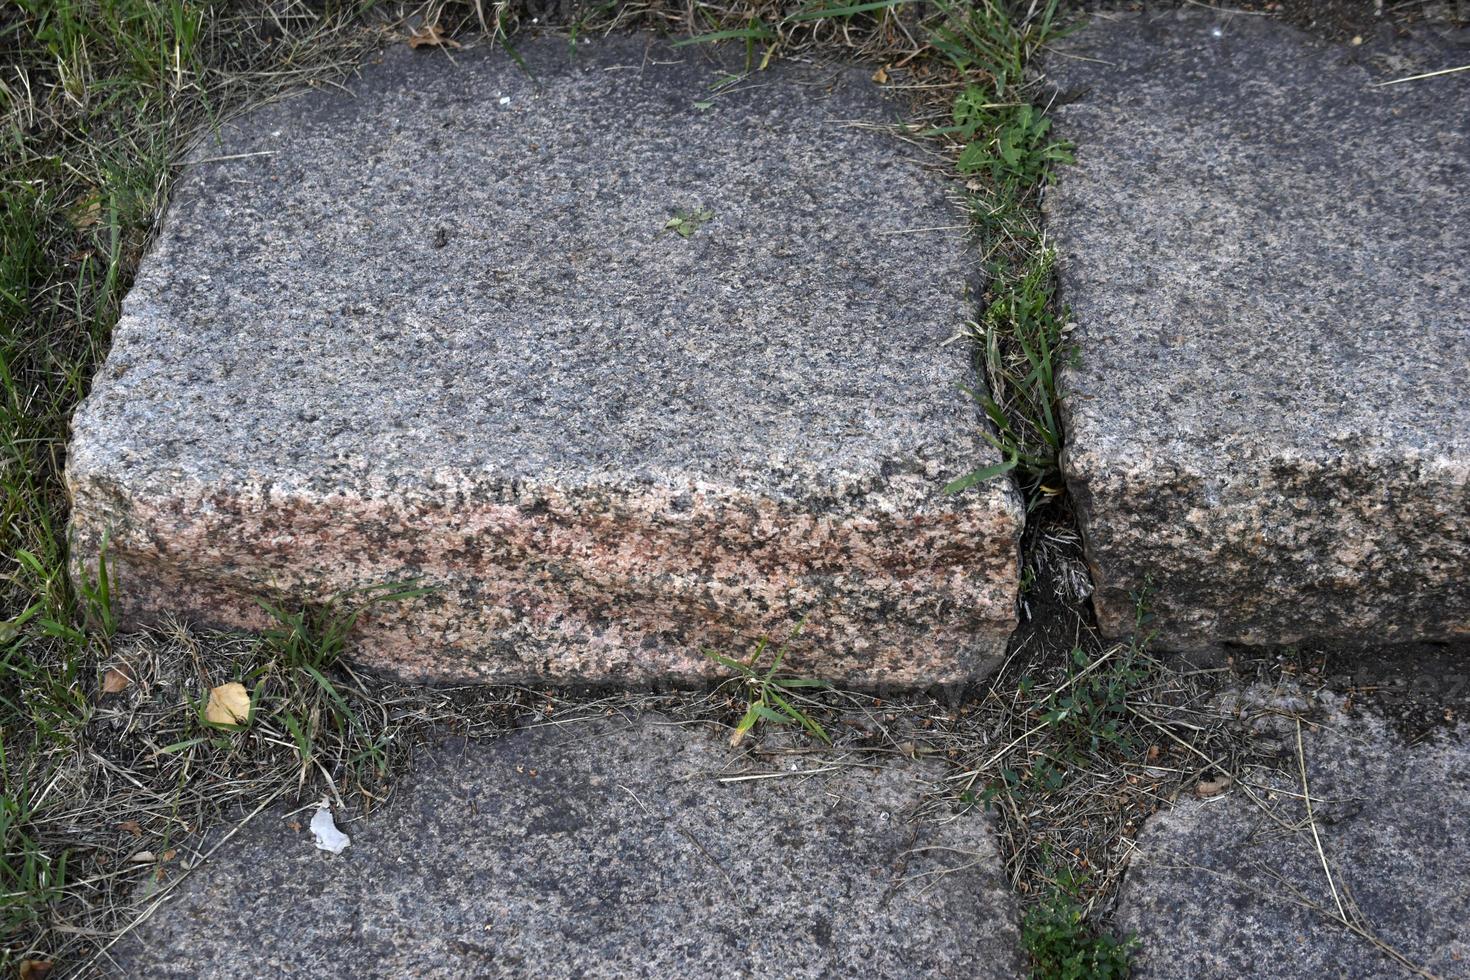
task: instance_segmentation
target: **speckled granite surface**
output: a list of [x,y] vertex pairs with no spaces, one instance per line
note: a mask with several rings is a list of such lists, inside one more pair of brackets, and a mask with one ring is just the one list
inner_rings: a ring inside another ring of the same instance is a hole
[[[1078,166],[1064,169],[1048,200],[1050,230],[1061,255],[1061,286],[1077,326],[1081,365],[1066,372],[1067,478],[1080,513],[1096,580],[1099,618],[1115,634],[1131,627],[1134,594],[1151,578],[1161,644],[1178,648],[1323,640],[1375,643],[1470,636],[1470,314],[1470,76],[1373,89],[1364,51],[1326,45],[1264,18],[1195,11],[1096,18],[1046,63],[1049,77],[1071,102],[1058,108],[1059,134],[1076,142]],[[1443,64],[1462,64],[1464,51],[1445,48]]]
[[[335,858],[313,849],[305,813],[291,821],[278,811],[260,815],[178,888],[169,902],[114,949],[118,977],[701,977],[705,976],[1018,978],[1024,975],[1015,904],[984,812],[927,811],[922,803],[945,770],[903,759],[810,753],[760,758],[730,749],[718,733],[647,718],[545,725],[482,744],[449,744],[424,755],[381,811],[344,826],[353,843]],[[817,773],[721,783],[720,777],[794,772]]]
[[[1303,749],[1321,854],[1306,819],[1292,714],[1309,706],[1298,694],[1255,687],[1229,695],[1245,718],[1279,749],[1279,768],[1247,772],[1243,788],[1209,799],[1189,799],[1147,821],[1121,890],[1114,931],[1140,937],[1133,975],[1141,980],[1190,980],[1213,977],[1307,980],[1326,976],[1386,980],[1414,975],[1404,961],[1433,977],[1470,978],[1470,887],[1470,830],[1463,807],[1470,789],[1470,732],[1443,732],[1411,745],[1402,741],[1382,718],[1325,693],[1304,728]],[[1334,920],[1339,900],[1359,933]],[[1333,872],[1332,888],[1322,867],[1323,854]],[[1367,936],[1399,953],[1397,960]]]
[[[1013,628],[1021,505],[1005,481],[946,498],[943,483],[996,457],[981,438],[978,412],[956,386],[971,377],[965,344],[942,345],[974,313],[969,293],[980,264],[962,240],[963,217],[902,142],[872,128],[900,115],[862,71],[785,63],[721,94],[712,54],[624,35],[576,48],[552,38],[518,44],[530,76],[500,52],[387,50],[348,96],[327,90],[265,108],[227,126],[179,182],[163,235],[141,269],[98,382],[76,417],[68,467],[80,554],[91,557],[107,531],[128,621],[172,611],[212,623],[259,625],[252,591],[303,601],[367,583],[415,578],[437,589],[429,598],[379,610],[362,626],[360,659],[415,679],[634,683],[706,676],[701,645],[736,651],[809,618],[791,668],[856,684],[943,684],[984,674]],[[687,238],[664,227],[674,214],[712,214]]]

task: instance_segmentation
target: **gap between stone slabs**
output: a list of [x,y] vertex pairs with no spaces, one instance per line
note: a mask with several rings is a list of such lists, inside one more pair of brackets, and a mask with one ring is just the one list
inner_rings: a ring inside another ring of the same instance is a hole
[[977,258],[959,235],[883,233],[898,227],[942,228],[957,223],[944,179],[924,171],[902,142],[872,128],[899,116],[864,72],[840,66],[774,65],[759,80],[703,100],[726,54],[675,49],[634,34],[575,48],[553,37],[518,44],[525,72],[502,51],[457,51],[454,60],[392,48],[345,94],[323,91],[263,108],[226,125],[179,181],[160,239],[142,264],[102,372],[76,417],[68,464],[76,554],[85,566],[107,540],[125,624],[173,614],[224,626],[267,626],[251,595],[298,603],[385,581],[416,580],[434,590],[427,598],[377,607],[360,625],[359,659],[412,680],[637,684],[705,680],[721,671],[700,648],[743,656],[762,635],[781,641],[807,616],[788,669],[854,686],[925,686],[978,680],[995,665],[1015,624],[1022,502],[1003,479],[946,497],[946,481],[996,459],[977,409],[958,387],[976,381],[965,344],[945,344],[972,316]]

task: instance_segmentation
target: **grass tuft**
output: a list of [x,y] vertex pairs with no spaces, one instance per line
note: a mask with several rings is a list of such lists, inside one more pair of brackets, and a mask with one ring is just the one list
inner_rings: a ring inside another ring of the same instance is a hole
[[304,780],[313,766],[321,766],[324,744],[339,755],[324,771],[345,773],[351,783],[361,783],[372,777],[383,778],[388,774],[389,747],[386,740],[391,729],[385,717],[371,718],[355,710],[347,695],[357,694],[359,702],[371,699],[346,685],[358,681],[345,659],[350,635],[360,619],[378,605],[415,600],[429,591],[391,583],[354,590],[318,607],[292,611],[261,600],[261,604],[279,625],[263,633],[264,645],[271,657],[247,677],[256,685],[257,698],[269,704],[269,716],[290,734]]
[[1063,442],[1056,374],[1068,356],[1066,315],[1054,299],[1054,254],[1045,244],[1039,213],[1041,196],[1060,166],[1073,161],[1068,144],[1053,138],[1045,108],[1030,101],[1035,87],[1028,74],[1033,58],[1047,43],[1062,35],[1058,0],[1023,5],[984,0],[966,6],[940,1],[943,19],[932,31],[932,41],[966,77],[966,84],[954,97],[949,124],[927,131],[948,141],[955,156],[955,169],[966,182],[974,228],[985,252],[987,276],[983,311],[972,327],[988,394],[973,393],[995,431],[984,435],[999,450],[1003,461],[954,480],[945,489],[953,493],[1008,473],[1014,474],[1033,509],[1062,495],[1059,458]]
[[1130,975],[1131,952],[1138,945],[1134,937],[1119,940],[1097,928],[1087,919],[1085,906],[1079,899],[1077,886],[1065,873],[1053,892],[1028,910],[1022,922],[1022,940],[1032,960],[1032,976],[1038,980],[1122,980]]
[[783,675],[779,671],[791,644],[796,640],[805,624],[805,619],[794,631],[791,638],[775,650],[767,664],[763,663],[769,644],[767,637],[759,640],[750,656],[743,661],[730,658],[712,650],[706,650],[705,655],[717,663],[735,672],[739,684],[747,690],[746,705],[730,739],[731,746],[738,746],[757,724],[764,722],[777,725],[797,724],[812,736],[829,745],[833,742],[825,729],[800,706],[798,691],[828,688],[827,683],[817,680]]

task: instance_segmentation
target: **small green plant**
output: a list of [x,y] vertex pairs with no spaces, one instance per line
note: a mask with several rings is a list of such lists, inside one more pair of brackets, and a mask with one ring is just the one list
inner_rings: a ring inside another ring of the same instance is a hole
[[953,113],[955,125],[951,130],[967,143],[956,162],[961,174],[985,174],[996,187],[1011,191],[1026,190],[1050,182],[1052,165],[1074,162],[1068,143],[1047,139],[1052,123],[1039,108],[1028,103],[992,103],[984,89],[971,85],[957,98]]
[[672,230],[683,238],[688,239],[704,224],[712,220],[715,216],[713,212],[703,208],[697,208],[688,211],[680,209],[664,225],[664,230]]
[[303,770],[319,758],[318,746],[328,735],[334,745],[345,747],[347,763],[353,770],[368,762],[380,775],[387,766],[382,740],[350,705],[350,675],[334,682],[328,673],[345,671],[344,659],[349,637],[359,620],[373,608],[386,603],[407,601],[426,595],[430,590],[394,582],[347,591],[320,605],[293,611],[258,599],[277,624],[262,635],[273,657],[255,674],[259,681],[255,700],[270,699],[267,709],[272,719],[290,733]]
[[973,325],[979,344],[979,356],[988,379],[990,394],[964,389],[979,404],[994,428],[983,433],[986,439],[1001,452],[1002,462],[959,478],[945,487],[947,492],[956,492],[1015,469],[1032,507],[1061,491],[1060,456],[1064,436],[1060,419],[1058,380],[1059,363],[1066,357],[1066,310],[1057,311],[1052,300],[1055,254],[1048,248],[1026,256],[1016,265],[1001,261],[991,262],[986,306],[979,322]]
[[804,619],[793,633],[791,639],[775,650],[768,665],[761,665],[770,642],[764,637],[756,645],[750,657],[743,661],[727,657],[713,650],[705,650],[704,655],[735,672],[748,692],[747,707],[729,742],[736,747],[760,721],[779,725],[798,724],[821,741],[830,745],[831,739],[821,725],[793,703],[792,690],[826,688],[825,682],[813,679],[790,677],[778,673],[791,643],[800,633],[805,623]]
[[1130,693],[1148,677],[1150,673],[1140,664],[1136,645],[1117,647],[1118,652],[1106,660],[1090,658],[1081,648],[1073,648],[1067,683],[1049,697],[1041,721],[1069,735],[1071,743],[1077,752],[1084,757],[1098,752],[1106,743],[1125,752],[1133,752],[1138,748],[1133,738],[1124,732],[1123,724],[1129,717],[1127,700]]
[[1134,936],[1120,940],[1098,929],[1087,920],[1085,907],[1079,899],[1080,884],[1067,871],[1058,874],[1055,890],[1026,912],[1022,926],[1022,940],[1032,960],[1032,975],[1035,980],[1122,980],[1130,975],[1130,956],[1138,941]]
[[[1132,717],[1128,700],[1153,679],[1152,662],[1147,654],[1147,637],[1140,632],[1129,642],[1115,646],[1094,657],[1078,646],[1070,652],[1063,677],[1043,697],[1033,677],[1023,675],[1018,684],[1018,697],[1032,705],[1028,714],[1035,719],[1027,734],[1037,737],[1036,748],[1025,761],[1002,766],[998,778],[990,781],[978,798],[988,806],[1002,794],[1012,796],[1026,792],[1057,793],[1066,786],[1069,771],[1096,767],[1104,757],[1134,757],[1143,749],[1139,739],[1129,728]],[[1141,598],[1136,605],[1136,617],[1141,626],[1150,617]]]

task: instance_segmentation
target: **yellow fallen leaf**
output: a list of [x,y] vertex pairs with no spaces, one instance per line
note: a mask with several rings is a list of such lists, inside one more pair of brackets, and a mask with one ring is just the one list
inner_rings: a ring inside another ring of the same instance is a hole
[[1217,796],[1231,788],[1234,779],[1228,775],[1222,775],[1218,778],[1213,780],[1205,780],[1198,783],[1195,787],[1195,794],[1201,798],[1208,798]]
[[249,717],[250,707],[250,696],[244,686],[237,682],[230,682],[211,689],[205,712],[206,720],[212,723],[237,725],[246,723]]
[[872,81],[879,84],[884,84],[888,82],[889,78],[885,65],[878,68],[872,76]]
[[20,980],[41,980],[51,974],[54,966],[53,961],[29,959],[21,962],[18,972]]
[[460,44],[454,40],[444,36],[437,24],[431,24],[417,30],[410,35],[407,42],[410,47],[415,49],[424,46],[459,48]]
[[84,194],[77,198],[67,216],[74,228],[81,229],[92,226],[98,222],[101,212],[101,197],[95,194]]
[[132,679],[127,670],[115,667],[107,670],[104,675],[101,687],[103,693],[108,695],[122,692],[131,684]]

